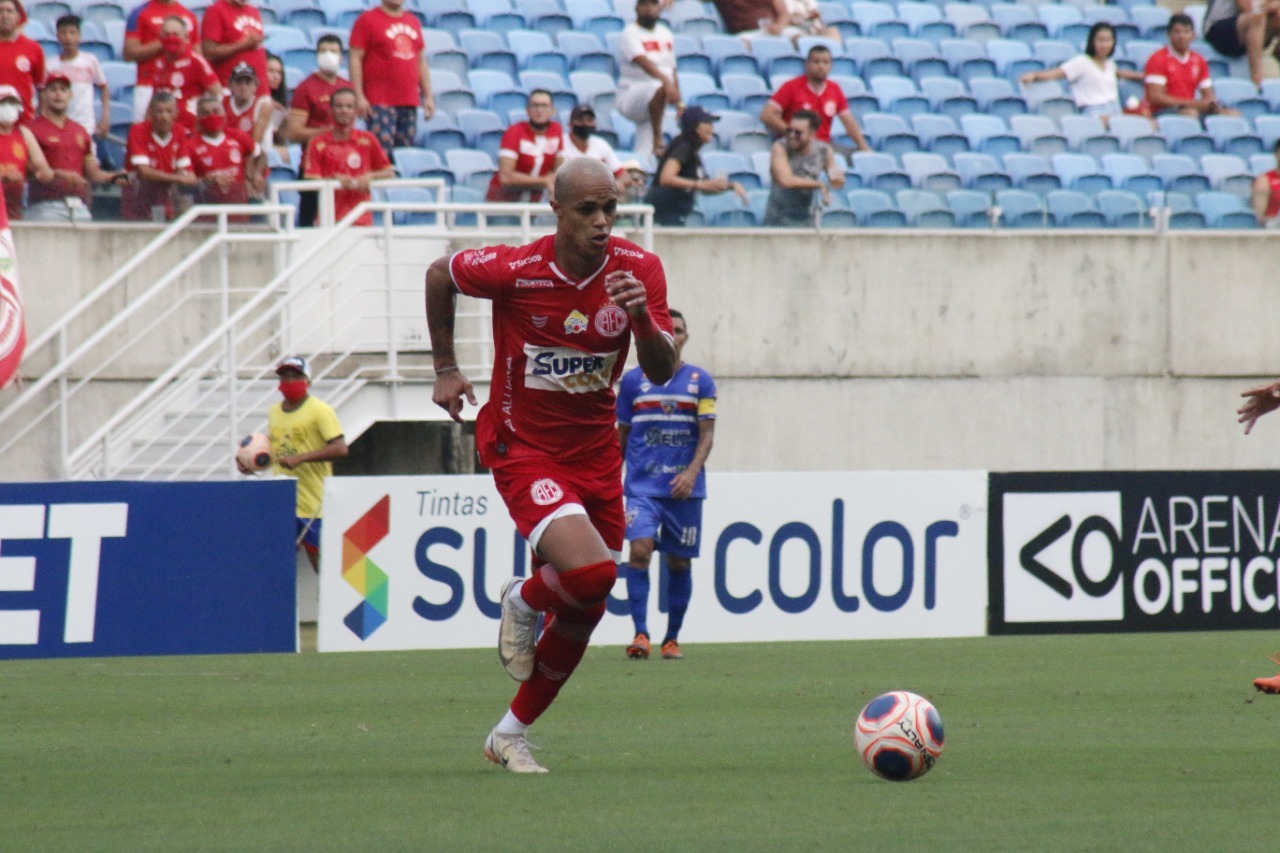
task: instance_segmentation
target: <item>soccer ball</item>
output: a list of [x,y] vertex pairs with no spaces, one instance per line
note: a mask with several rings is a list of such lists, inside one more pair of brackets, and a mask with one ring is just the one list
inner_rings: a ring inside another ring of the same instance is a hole
[[267,436],[255,433],[245,436],[239,443],[236,453],[236,458],[243,467],[250,471],[263,471],[272,465],[272,458],[270,441]]
[[942,721],[935,707],[923,697],[906,691],[893,691],[876,697],[863,708],[856,721],[854,736],[856,750],[868,768],[882,778],[894,781],[908,781],[922,776],[932,768],[944,749],[944,731]]

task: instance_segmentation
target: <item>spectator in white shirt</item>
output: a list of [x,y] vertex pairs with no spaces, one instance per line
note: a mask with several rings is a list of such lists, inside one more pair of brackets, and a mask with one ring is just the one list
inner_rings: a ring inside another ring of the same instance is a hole
[[593,107],[589,104],[579,104],[571,111],[568,131],[564,135],[562,147],[562,159],[567,160],[583,157],[599,160],[604,163],[615,176],[620,197],[627,195],[627,191],[631,184],[631,178],[608,141],[595,134],[597,117]]
[[[56,33],[61,55],[48,60],[47,73],[61,71],[71,82],[71,103],[67,113],[70,119],[83,127],[92,137],[103,138],[108,134],[110,127],[110,96],[107,81],[98,59],[94,55],[80,51],[81,35],[81,18],[75,15],[63,15],[56,20]],[[97,87],[101,103],[101,117],[95,121],[93,97]]]
[[1062,79],[1067,79],[1077,108],[1085,115],[1099,118],[1105,125],[1110,117],[1123,112],[1119,99],[1118,78],[1139,82],[1145,78],[1141,72],[1119,69],[1113,57],[1116,41],[1115,31],[1111,24],[1100,22],[1093,25],[1089,32],[1083,54],[1071,58],[1058,67],[1026,73],[1019,78],[1023,84]]
[[662,127],[667,106],[674,106],[679,111],[683,110],[677,74],[673,33],[659,20],[660,0],[636,0],[636,21],[624,27],[619,40],[619,75],[616,108],[619,113],[637,125],[635,148],[637,154],[660,156],[666,151]]

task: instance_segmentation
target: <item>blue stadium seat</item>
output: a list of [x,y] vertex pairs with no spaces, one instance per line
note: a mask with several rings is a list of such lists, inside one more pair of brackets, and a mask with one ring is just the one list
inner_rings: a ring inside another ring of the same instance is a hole
[[1251,194],[1253,177],[1245,160],[1234,155],[1223,154],[1201,156],[1200,166],[1212,189],[1247,197]]
[[908,174],[915,188],[937,192],[944,192],[962,188],[962,181],[958,174],[949,167],[946,160],[940,155],[933,153],[905,153],[901,155],[902,169]]
[[723,74],[721,78],[721,86],[730,99],[732,108],[758,114],[771,94],[763,79],[757,75],[734,74]]
[[1120,143],[1124,151],[1149,159],[1153,155],[1167,152],[1167,144],[1163,136],[1153,127],[1148,119],[1140,116],[1121,115],[1112,117],[1109,122],[1109,131]]
[[964,82],[950,77],[928,77],[919,81],[921,92],[930,102],[932,111],[955,119],[978,111],[977,101],[970,95]]
[[1019,228],[1036,228],[1045,227],[1048,223],[1047,211],[1040,196],[1021,190],[1000,190],[995,193],[995,205],[1001,209],[1000,222],[1004,227]]
[[[399,187],[395,188],[387,188],[385,192],[387,201],[395,203],[431,203],[435,201],[435,191],[429,188],[419,187]],[[437,215],[431,212],[417,211],[400,211],[392,213],[392,222],[397,225],[436,225]]]
[[438,152],[421,148],[399,147],[393,150],[392,159],[398,174],[402,177],[409,178],[416,177],[424,173],[438,171],[444,166]]
[[1036,40],[1049,38],[1048,28],[1038,20],[1033,8],[1029,5],[1000,3],[992,5],[989,9],[993,19],[999,26],[1005,40],[1016,40],[1028,44]]
[[1071,26],[1085,24],[1084,14],[1077,7],[1067,4],[1043,4],[1036,7],[1035,11],[1039,19],[1047,28],[1050,38],[1059,39],[1066,39],[1070,37],[1063,34],[1064,29]]
[[1098,210],[1091,197],[1084,193],[1071,190],[1055,190],[1045,196],[1046,206],[1056,225],[1060,227],[1088,227],[1101,228],[1106,226],[1105,217]]
[[904,152],[914,152],[920,149],[919,139],[910,128],[906,120],[900,116],[886,113],[875,112],[865,114],[860,121],[864,133],[875,150],[884,153],[899,155]]
[[1121,146],[1119,140],[1108,133],[1107,129],[1097,117],[1079,115],[1062,116],[1059,121],[1062,132],[1072,150],[1092,156],[1096,158],[1108,153],[1119,153]]
[[355,20],[365,9],[365,4],[360,0],[318,0],[317,5],[325,14],[328,25],[349,28],[353,25]]
[[1266,100],[1251,80],[1231,77],[1213,79],[1213,88],[1215,95],[1220,102],[1239,111],[1247,118],[1251,119],[1269,112],[1270,108]]
[[712,59],[716,74],[759,74],[761,70],[758,66],[756,58],[741,39],[735,36],[715,34],[704,36],[702,40],[702,51]]
[[1195,204],[1204,217],[1209,226],[1215,228],[1257,228],[1258,224],[1255,214],[1243,199],[1236,195],[1230,193],[1214,191],[1200,192],[1195,198]]
[[893,156],[877,152],[855,152],[852,156],[851,171],[858,176],[862,187],[885,191],[894,191],[911,187],[911,178],[900,169],[896,160]]
[[1009,118],[1010,130],[1018,137],[1024,151],[1048,157],[1066,151],[1068,147],[1067,139],[1060,133],[1056,124],[1048,117],[1037,115],[1020,115]]
[[1111,180],[1102,170],[1097,160],[1090,155],[1071,153],[1065,153],[1053,156],[1052,161],[1054,172],[1058,175],[1063,188],[1091,195],[1103,190],[1113,189]]
[[1099,211],[1103,216],[1107,226],[1115,228],[1131,228],[1142,227],[1147,223],[1146,208],[1141,196],[1132,192],[1111,190],[1098,193],[1095,199]]
[[935,228],[956,228],[956,217],[940,194],[931,190],[909,189],[899,191],[896,195],[898,207],[907,218],[909,224],[916,227]]
[[957,226],[969,228],[986,227],[990,225],[989,211],[991,206],[991,199],[987,193],[971,190],[957,190],[946,193],[947,205],[954,215]]
[[1255,131],[1264,144],[1264,151],[1268,153],[1274,151],[1276,143],[1280,138],[1280,116],[1263,116],[1254,120]]
[[969,89],[983,112],[1009,119],[1010,117],[1027,113],[1027,106],[1022,96],[1015,91],[1011,82],[1003,78],[993,77],[975,77],[968,81]]
[[1129,10],[1130,18],[1138,30],[1139,38],[1149,40],[1158,41],[1164,37],[1167,30],[1168,22],[1171,13],[1169,9],[1161,6],[1153,5],[1149,6],[1135,6]]
[[116,61],[100,63],[106,79],[110,95],[114,98],[120,96],[126,87],[132,87],[136,81],[137,70],[135,64]]
[[1207,116],[1204,121],[1205,131],[1213,140],[1219,152],[1245,157],[1264,152],[1265,146],[1261,137],[1254,133],[1249,121],[1241,117],[1229,116]]
[[1106,154],[1101,159],[1102,170],[1110,177],[1113,186],[1118,190],[1123,190],[1141,195],[1163,190],[1163,182],[1142,157],[1131,154]]
[[1047,157],[1038,154],[1022,153],[1011,153],[1004,156],[1003,161],[1004,170],[1008,173],[1016,188],[1025,190],[1043,195],[1051,191],[1061,189],[1063,184],[1059,176],[1055,173],[1050,161]]
[[864,227],[903,227],[907,225],[907,218],[897,207],[893,199],[887,192],[871,189],[857,189],[846,192],[850,210],[855,214],[858,223]]
[[924,149],[951,159],[956,153],[969,151],[968,137],[961,133],[954,119],[947,115],[924,115],[911,116],[912,128]]
[[1027,71],[1043,70],[1043,64],[1035,59],[1027,42],[1008,39],[991,40],[985,45],[988,57],[994,62],[999,75],[1015,80]]
[[1035,41],[1032,45],[1033,57],[1039,60],[1048,68],[1057,67],[1080,53],[1080,47],[1064,41],[1052,39]]
[[882,110],[907,118],[913,115],[928,112],[931,104],[920,92],[912,78],[901,76],[876,76],[869,80],[870,91],[878,100]]
[[304,31],[288,25],[270,25],[265,27],[265,46],[268,51],[280,55],[295,49],[313,50],[314,48],[308,31]]
[[1012,180],[993,156],[984,153],[972,152],[970,153],[957,153],[952,157],[953,166],[962,179],[966,188],[983,191],[997,191],[1012,188]]
[[1208,179],[1203,174],[1196,162],[1190,156],[1178,154],[1163,154],[1152,156],[1152,166],[1163,182],[1166,190],[1193,194],[1211,189]]
[[1214,152],[1215,146],[1212,138],[1204,133],[1198,120],[1180,115],[1163,115],[1157,118],[1157,123],[1172,152],[1196,157]]
[[1260,175],[1277,168],[1277,158],[1272,154],[1259,154],[1253,155],[1249,159],[1249,170],[1254,175]]
[[978,43],[959,40],[944,39],[938,43],[942,56],[950,65],[953,75],[965,81],[978,77],[990,77],[999,75],[995,62],[987,56],[984,46]]
[[957,34],[955,25],[945,19],[939,6],[932,3],[903,1],[897,4],[897,13],[900,20],[907,25],[912,36],[936,42],[943,38],[954,38]]
[[994,155],[1020,151],[1020,143],[1017,137],[1010,134],[1004,120],[996,116],[973,114],[960,117],[960,126],[969,138],[971,150]]
[[466,147],[477,148],[482,134],[495,131],[500,135],[505,131],[508,125],[497,113],[486,109],[471,109],[459,111],[455,116],[458,128],[464,136]]
[[445,161],[448,168],[454,173],[457,184],[471,187],[485,192],[492,176],[496,170],[496,165],[490,155],[482,151],[462,149],[446,152]]

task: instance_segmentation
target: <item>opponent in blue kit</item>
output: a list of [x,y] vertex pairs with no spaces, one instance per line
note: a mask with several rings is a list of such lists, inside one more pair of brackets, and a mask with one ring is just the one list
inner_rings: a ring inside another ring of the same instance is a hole
[[667,556],[669,625],[660,650],[664,660],[684,657],[676,641],[692,594],[691,562],[699,553],[703,499],[706,494],[704,466],[713,446],[716,396],[715,381],[705,369],[681,361],[681,353],[689,335],[683,314],[671,309],[675,346],[676,369],[671,380],[661,386],[650,382],[639,367],[631,369],[621,380],[617,401],[619,438],[625,458],[626,536],[630,543],[629,562],[624,566],[631,613],[637,635],[626,651],[631,659],[648,659],[650,650],[647,608],[650,590],[649,563],[655,547]]

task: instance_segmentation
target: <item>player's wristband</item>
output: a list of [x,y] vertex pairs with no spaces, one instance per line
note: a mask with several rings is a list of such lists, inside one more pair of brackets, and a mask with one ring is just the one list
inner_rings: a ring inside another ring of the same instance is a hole
[[434,372],[436,376],[446,373],[450,372],[459,371],[460,367],[457,365],[452,365],[454,366],[449,366],[435,369]]
[[654,321],[651,315],[647,311],[639,317],[632,317],[631,320],[633,335],[637,341],[648,340],[658,337],[661,333],[661,331]]

